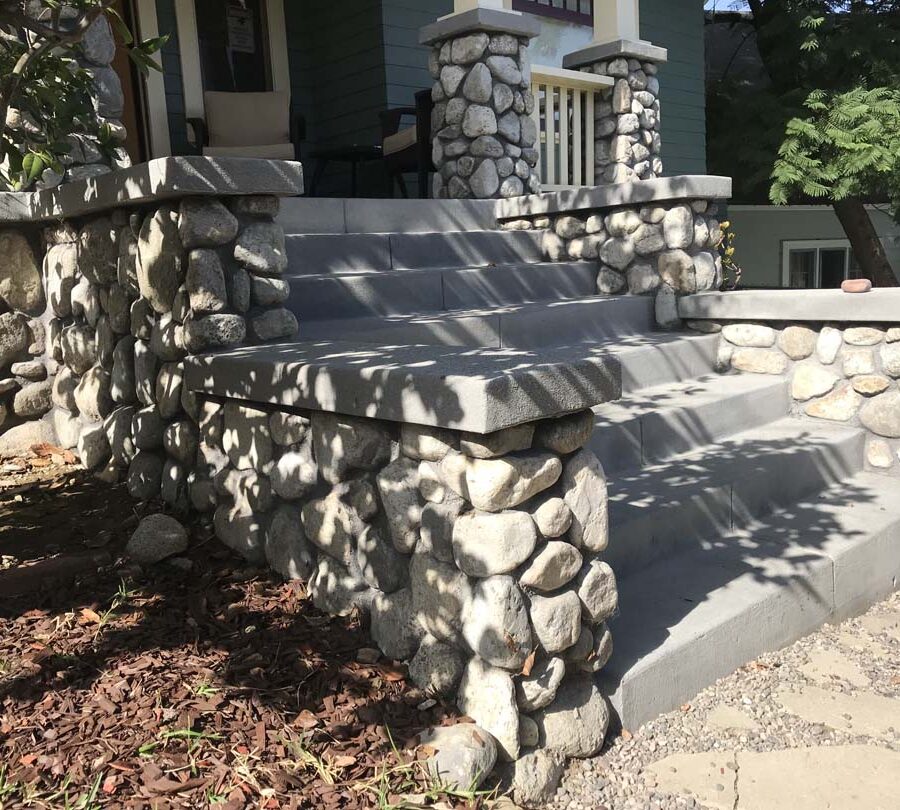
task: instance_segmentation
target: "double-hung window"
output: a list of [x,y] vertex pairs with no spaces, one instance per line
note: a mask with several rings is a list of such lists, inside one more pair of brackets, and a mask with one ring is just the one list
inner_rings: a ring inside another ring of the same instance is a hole
[[859,269],[848,240],[804,240],[802,241],[784,241],[782,248],[782,285],[789,288],[828,289],[838,288],[845,279],[859,277]]

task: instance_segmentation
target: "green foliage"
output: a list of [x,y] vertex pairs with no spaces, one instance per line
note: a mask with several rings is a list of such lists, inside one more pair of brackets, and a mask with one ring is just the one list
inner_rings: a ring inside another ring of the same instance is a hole
[[[752,32],[749,47],[756,43],[765,68],[765,79],[761,82],[735,74],[708,86],[708,119],[709,163],[712,173],[736,174],[735,197],[748,202],[767,202],[770,196],[771,180],[777,161],[782,161],[781,148],[794,123],[815,117],[806,102],[822,92],[824,104],[849,92],[900,86],[900,0],[750,0]],[[790,193],[800,192],[799,187],[791,187]]]
[[89,72],[79,65],[80,43],[86,30],[97,17],[105,15],[128,48],[131,58],[142,72],[158,67],[153,58],[167,39],[162,37],[136,43],[121,17],[111,6],[110,0],[0,0],[0,124],[0,157],[4,158],[0,173],[8,188],[25,190],[49,168],[60,173],[73,146],[70,135],[86,135],[107,155],[116,146],[109,125],[97,116],[92,100],[92,81]]
[[807,116],[790,119],[772,174],[771,200],[777,204],[786,204],[798,194],[818,199],[837,201],[853,197],[875,196],[892,199],[895,215],[900,215],[900,189],[897,184],[900,173],[900,89],[882,87],[869,90],[859,87],[843,93],[812,92],[806,101]]

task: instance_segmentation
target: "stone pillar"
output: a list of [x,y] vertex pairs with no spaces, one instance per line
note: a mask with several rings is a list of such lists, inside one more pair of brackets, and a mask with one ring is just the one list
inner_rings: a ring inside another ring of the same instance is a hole
[[667,60],[667,51],[642,41],[617,40],[587,47],[564,58],[564,66],[609,77],[615,80],[614,88],[603,92],[595,108],[596,160],[595,180],[599,184],[617,183],[656,178],[662,175],[658,65]]
[[419,41],[432,47],[429,66],[434,82],[432,93],[434,107],[431,124],[435,173],[433,192],[435,198],[484,198],[513,197],[540,191],[539,179],[534,169],[538,161],[537,130],[532,117],[534,102],[530,87],[530,62],[527,52],[528,41],[539,33],[540,27],[532,18],[516,12],[479,7],[465,12],[450,15],[423,29]]

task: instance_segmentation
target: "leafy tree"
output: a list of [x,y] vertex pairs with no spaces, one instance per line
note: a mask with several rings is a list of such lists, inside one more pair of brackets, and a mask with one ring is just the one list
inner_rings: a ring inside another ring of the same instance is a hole
[[752,28],[765,73],[763,81],[747,82],[740,75],[730,76],[710,88],[710,161],[713,171],[728,171],[728,161],[736,163],[742,180],[736,190],[745,199],[756,201],[768,198],[777,203],[812,197],[829,201],[835,209],[864,274],[879,285],[893,285],[897,282],[864,204],[884,200],[897,177],[895,149],[890,160],[885,160],[896,140],[890,128],[900,76],[900,0],[748,0]]
[[90,134],[103,146],[111,144],[109,127],[98,118],[91,101],[92,81],[88,72],[78,65],[78,48],[90,26],[104,14],[118,32],[135,64],[143,71],[158,67],[152,57],[166,41],[163,37],[137,43],[112,5],[111,0],[0,0],[0,159],[3,163],[6,183],[13,189],[27,188],[48,167],[61,172],[61,161],[71,148],[65,138],[74,133]]

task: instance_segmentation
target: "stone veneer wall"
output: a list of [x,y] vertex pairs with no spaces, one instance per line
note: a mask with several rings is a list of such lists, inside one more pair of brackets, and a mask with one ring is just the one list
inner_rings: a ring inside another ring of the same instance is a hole
[[871,469],[900,475],[900,327],[887,325],[817,324],[795,324],[740,322],[723,324],[713,321],[687,321],[688,326],[702,332],[721,332],[717,361],[718,370],[768,374],[789,377],[794,412],[798,415],[860,426],[867,431],[866,462]]
[[532,118],[534,99],[530,89],[530,59],[527,53],[528,38],[503,33],[475,32],[433,43],[428,67],[435,81],[432,92],[434,104],[432,123],[434,176],[433,197],[438,198],[478,198],[513,197],[540,191],[540,181],[534,169],[538,161],[536,124]]
[[591,676],[605,665],[612,652],[612,639],[605,622],[618,609],[614,572],[600,557],[608,541],[606,479],[596,456],[585,447],[594,426],[590,410],[483,435],[229,400],[205,399],[200,405],[200,434],[192,501],[196,508],[213,514],[217,537],[249,560],[267,563],[283,577],[306,579],[315,605],[330,614],[345,615],[357,608],[371,614],[371,636],[388,658],[408,661],[411,680],[429,694],[451,700],[495,738],[500,759],[517,762],[519,798],[529,806],[526,774],[539,767],[561,768],[562,758],[593,756],[604,743],[609,711]]
[[545,229],[544,250],[548,261],[593,260],[598,262],[597,292],[601,294],[655,294],[657,319],[661,326],[681,325],[677,310],[677,296],[718,289],[722,282],[722,264],[718,249],[722,239],[715,201],[696,199],[638,206],[622,206],[524,217],[501,222],[501,228],[507,230]]
[[612,89],[602,91],[595,105],[595,177],[597,183],[619,183],[661,177],[663,173],[660,126],[661,118],[659,95],[660,87],[657,75],[657,63],[621,56],[609,60],[581,67],[581,71],[614,78],[616,83]]
[[0,295],[11,310],[0,316],[0,374],[8,368],[8,376],[0,383],[7,426],[26,431],[25,436],[76,448],[83,464],[110,481],[126,475],[129,492],[141,501],[161,495],[173,508],[186,509],[199,434],[197,402],[183,386],[183,360],[187,355],[249,342],[262,342],[297,335],[296,317],[281,306],[290,288],[280,277],[287,264],[282,228],[273,221],[279,207],[276,197],[237,197],[224,200],[198,197],[116,211],[45,227],[10,227],[0,233],[0,246],[6,261]]

